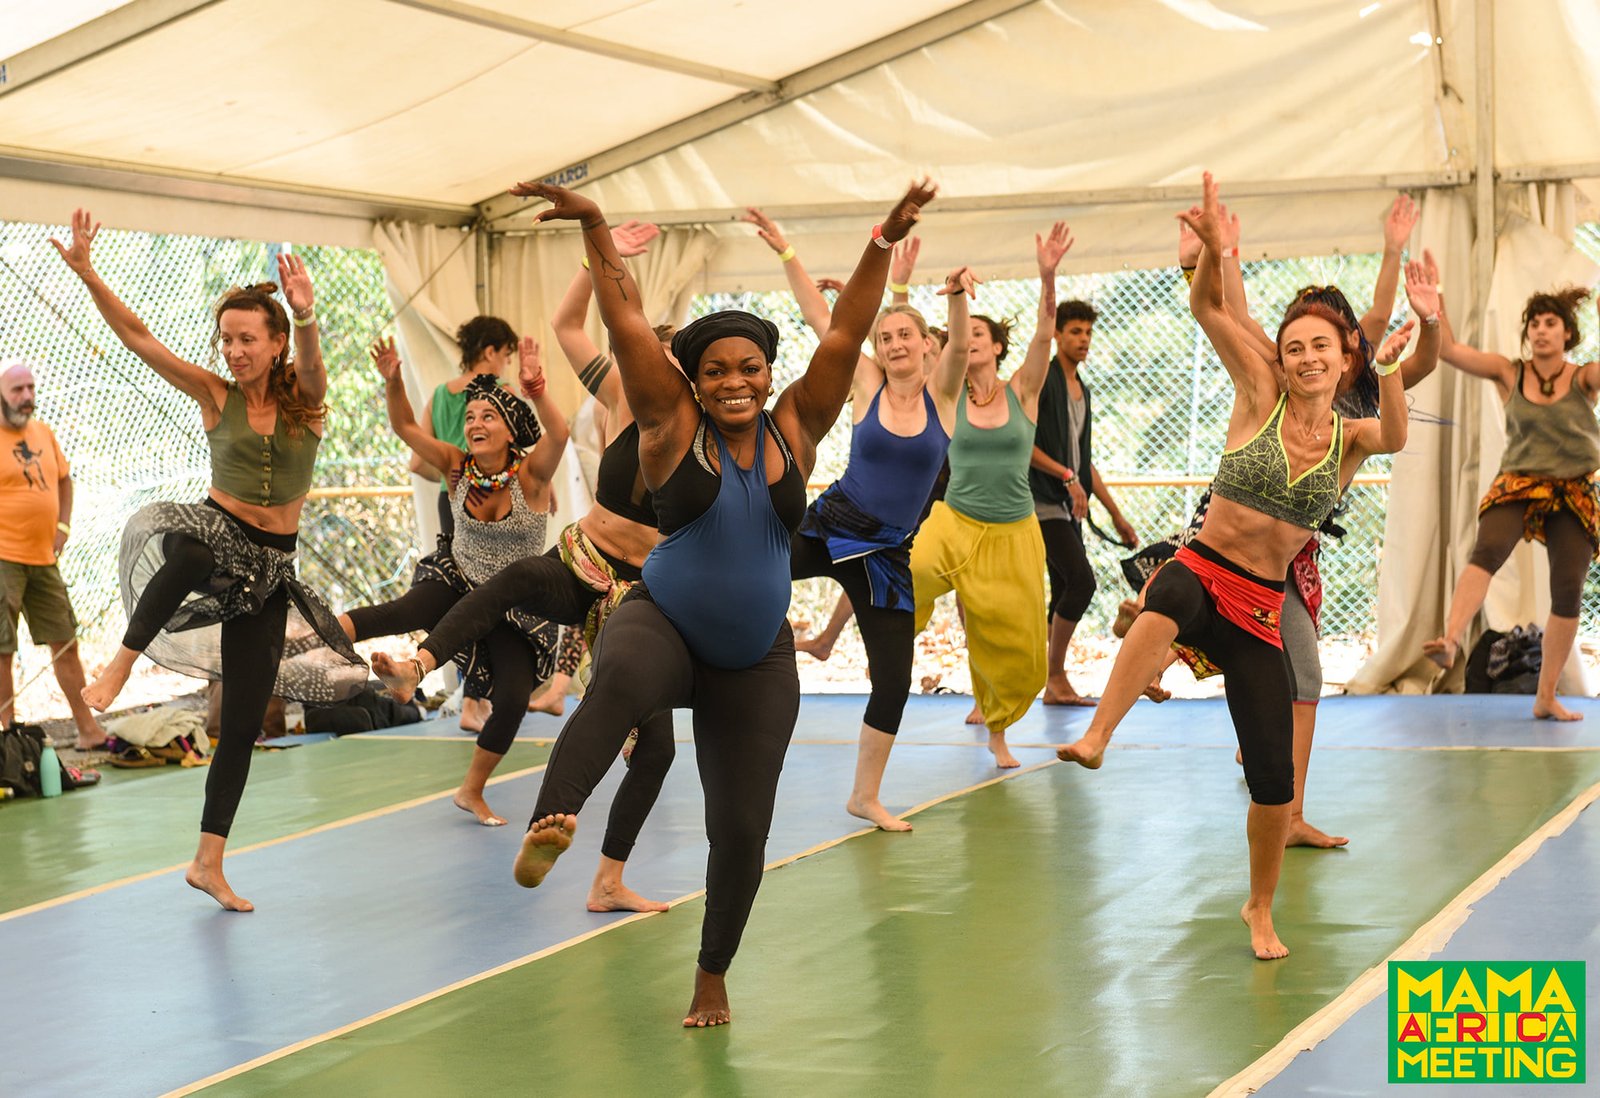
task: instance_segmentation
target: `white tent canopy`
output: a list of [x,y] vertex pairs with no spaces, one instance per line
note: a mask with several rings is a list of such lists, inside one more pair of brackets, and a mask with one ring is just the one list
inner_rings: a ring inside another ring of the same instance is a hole
[[[1201,170],[1213,169],[1245,221],[1248,252],[1259,257],[1372,249],[1381,215],[1396,188],[1425,194],[1421,239],[1445,258],[1452,317],[1490,346],[1515,337],[1492,324],[1491,285],[1513,295],[1553,277],[1571,255],[1571,223],[1592,216],[1600,168],[1600,6],[1589,0],[920,0],[872,4],[840,0],[209,0],[0,0],[0,210],[7,218],[53,222],[83,204],[117,227],[379,247],[415,313],[400,325],[441,327],[472,307],[498,310],[522,330],[538,330],[572,275],[578,242],[560,227],[531,229],[525,204],[504,194],[513,179],[550,178],[587,189],[615,219],[644,215],[671,227],[652,277],[666,311],[695,289],[774,288],[783,280],[769,252],[735,217],[750,204],[783,219],[818,274],[848,271],[866,232],[913,175],[931,174],[943,188],[925,223],[925,268],[969,262],[992,278],[1031,274],[1030,234],[1051,219],[1068,218],[1079,241],[1067,264],[1076,271],[1171,262],[1173,209],[1194,199]],[[1429,506],[1448,543],[1470,530],[1470,508],[1451,502],[1456,472],[1481,458],[1477,436],[1422,454]],[[1390,617],[1434,618],[1461,558],[1456,544],[1439,567],[1406,576],[1423,594],[1381,596]],[[1458,424],[1494,419],[1476,387],[1445,372],[1414,396]],[[1506,249],[1495,279],[1495,240],[1530,228],[1564,247]],[[1404,571],[1405,538],[1392,538],[1384,576]],[[448,367],[439,348],[417,362],[425,382]],[[1378,673],[1387,683],[1405,664],[1397,647]]]

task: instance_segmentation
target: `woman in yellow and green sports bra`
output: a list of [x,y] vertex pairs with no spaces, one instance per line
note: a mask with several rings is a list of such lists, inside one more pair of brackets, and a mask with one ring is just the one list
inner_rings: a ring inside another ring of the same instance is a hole
[[1359,336],[1340,313],[1320,302],[1300,300],[1289,309],[1278,332],[1278,368],[1259,353],[1225,302],[1221,260],[1223,227],[1215,182],[1205,174],[1203,204],[1177,215],[1199,235],[1204,247],[1191,290],[1191,308],[1236,386],[1225,450],[1212,485],[1213,499],[1197,538],[1161,567],[1147,584],[1144,608],[1128,630],[1101,701],[1082,739],[1058,749],[1059,758],[1098,770],[1115,727],[1142,692],[1173,643],[1197,650],[1222,672],[1251,798],[1248,819],[1250,895],[1241,911],[1257,958],[1274,959],[1288,955],[1272,924],[1272,903],[1281,866],[1294,793],[1292,675],[1278,631],[1287,571],[1309,536],[1331,512],[1364,458],[1404,447],[1408,420],[1397,359],[1414,322],[1400,328],[1380,352],[1380,418],[1346,420],[1332,409],[1340,378],[1362,362]]
[[129,622],[121,647],[106,669],[82,692],[90,707],[103,711],[113,703],[141,652],[170,670],[222,682],[221,728],[208,771],[199,845],[185,880],[232,912],[254,909],[228,885],[222,870],[223,849],[247,778],[253,746],[273,694],[304,701],[339,701],[364,687],[368,674],[325,602],[295,578],[293,554],[323,424],[327,377],[320,350],[311,280],[301,259],[281,253],[277,270],[294,319],[277,300],[272,282],[229,290],[216,305],[213,343],[233,376],[231,381],[173,354],[99,278],[89,254],[99,228],[87,210],[73,215],[70,245],[51,241],[88,290],[96,306],[119,340],[169,384],[197,402],[211,453],[212,485],[201,504],[154,503],[132,516],[122,537],[120,579]]
[[1022,365],[1006,383],[998,378],[998,365],[1007,350],[1007,329],[981,314],[971,317],[965,397],[957,401],[956,424],[948,449],[950,480],[944,499],[935,502],[915,537],[910,560],[915,596],[915,627],[918,632],[928,623],[936,598],[954,589],[964,605],[972,689],[989,735],[989,747],[1001,769],[1019,766],[1005,740],[1006,730],[1025,714],[1046,683],[1045,552],[1028,480],[1039,398],[1048,370],[1056,307],[1055,272],[1073,240],[1064,223],[1057,222],[1046,237],[1036,237],[1036,252],[1042,287],[1038,324]]

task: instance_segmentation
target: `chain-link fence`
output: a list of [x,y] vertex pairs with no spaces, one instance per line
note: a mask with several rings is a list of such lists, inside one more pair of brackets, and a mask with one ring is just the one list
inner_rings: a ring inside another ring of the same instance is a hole
[[[209,481],[209,456],[198,410],[191,400],[163,382],[119,343],[97,313],[88,294],[47,241],[51,235],[67,240],[66,227],[0,222],[0,358],[22,358],[37,373],[37,415],[55,431],[72,467],[75,489],[72,539],[60,562],[87,640],[119,636],[124,623],[118,594],[116,561],[123,526],[131,512],[152,499],[199,500]],[[322,344],[330,378],[328,425],[316,469],[316,486],[390,485],[403,481],[403,447],[388,429],[380,384],[365,349],[392,321],[381,262],[373,251],[309,246],[298,249],[315,283]],[[176,355],[219,370],[211,345],[213,323],[210,306],[228,286],[275,279],[280,244],[103,230],[94,243],[95,266],[107,283]],[[338,497],[310,501],[300,532],[301,574],[339,606],[391,596],[409,582],[415,526],[409,497]]]

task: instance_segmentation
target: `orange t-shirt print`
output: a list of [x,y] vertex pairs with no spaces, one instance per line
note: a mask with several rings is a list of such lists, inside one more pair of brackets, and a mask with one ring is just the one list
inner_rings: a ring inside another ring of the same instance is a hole
[[36,419],[32,419],[20,430],[0,421],[0,560],[32,565],[55,564],[53,546],[59,514],[59,482],[70,470],[51,428]]

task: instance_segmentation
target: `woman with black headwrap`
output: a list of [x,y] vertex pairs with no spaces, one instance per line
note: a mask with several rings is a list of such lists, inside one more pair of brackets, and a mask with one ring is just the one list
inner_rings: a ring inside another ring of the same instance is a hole
[[710,844],[701,950],[686,1027],[714,1026],[730,1020],[725,979],[760,883],[778,778],[798,712],[799,684],[786,614],[790,595],[790,537],[806,510],[805,485],[820,438],[834,425],[851,387],[857,356],[881,301],[893,242],[904,238],[935,191],[927,181],[912,187],[872,235],[804,375],[784,391],[769,414],[778,331],[769,321],[737,310],[711,314],[678,331],[671,347],[683,370],[673,367],[641,307],[638,288],[622,264],[600,209],[589,199],[547,184],[520,184],[513,192],[553,202],[538,218],[580,222],[596,296],[640,433],[640,463],[664,537],[645,562],[642,579],[619,605],[595,645],[592,684],[551,754],[533,820],[514,868],[519,884],[537,886],[572,840],[577,814],[620,750],[630,729],[665,708],[691,708]]
[[[465,390],[464,426],[465,450],[433,438],[416,422],[401,378],[400,361],[392,339],[378,340],[370,352],[384,383],[391,427],[418,458],[443,472],[454,522],[453,533],[440,533],[437,550],[419,562],[411,589],[398,600],[348,611],[339,620],[351,641],[432,628],[464,595],[514,561],[543,552],[553,475],[569,438],[566,421],[546,389],[536,342],[526,337],[520,347],[522,391],[540,415],[489,375],[477,375]],[[493,705],[453,803],[489,827],[506,823],[491,811],[484,798],[484,785],[512,744],[533,688],[553,672],[557,637],[556,626],[514,608],[457,659],[463,675]]]

